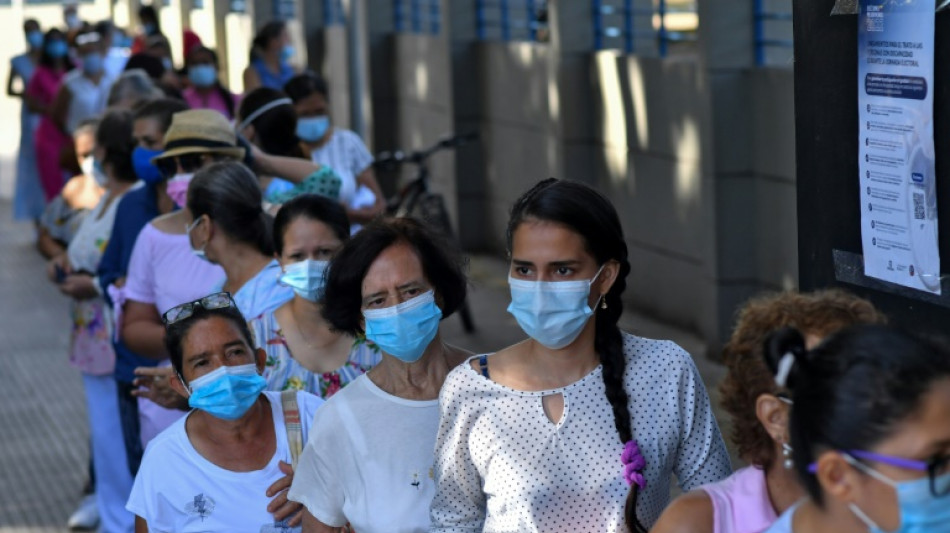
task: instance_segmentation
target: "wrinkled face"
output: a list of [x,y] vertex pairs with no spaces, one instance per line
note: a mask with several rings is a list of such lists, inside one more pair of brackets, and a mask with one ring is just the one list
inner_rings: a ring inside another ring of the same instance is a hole
[[363,280],[361,293],[363,310],[381,309],[394,306],[423,294],[433,288],[425,276],[419,256],[411,246],[405,243],[396,243],[379,254],[368,270]]
[[182,339],[182,378],[188,383],[222,366],[237,366],[249,364],[257,364],[259,372],[263,370],[264,362],[263,353],[253,350],[239,328],[231,320],[218,316],[211,316],[196,322]]
[[282,267],[305,260],[326,261],[330,260],[342,246],[342,242],[328,225],[320,221],[303,216],[299,216],[288,225],[284,233],[284,244],[282,253],[278,259]]
[[328,103],[326,97],[319,93],[315,92],[301,99],[293,105],[299,118],[304,118],[328,115]]

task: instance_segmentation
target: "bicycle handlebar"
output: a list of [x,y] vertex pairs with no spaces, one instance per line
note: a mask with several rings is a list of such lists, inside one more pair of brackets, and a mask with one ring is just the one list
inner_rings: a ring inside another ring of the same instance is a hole
[[470,132],[471,133],[453,135],[442,139],[426,149],[407,152],[400,150],[379,152],[374,162],[374,167],[389,170],[393,170],[404,163],[410,163],[418,165],[422,164],[430,157],[437,152],[447,149],[453,149],[465,145],[478,139],[478,133]]

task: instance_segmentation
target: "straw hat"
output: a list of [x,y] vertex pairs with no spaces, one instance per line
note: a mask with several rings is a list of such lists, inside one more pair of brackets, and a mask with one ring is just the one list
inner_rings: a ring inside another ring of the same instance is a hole
[[241,160],[245,157],[245,149],[237,145],[235,132],[227,119],[218,111],[207,109],[181,111],[173,115],[171,124],[165,135],[165,151],[161,154],[152,159],[153,164],[156,160],[188,154],[202,153],[219,154]]

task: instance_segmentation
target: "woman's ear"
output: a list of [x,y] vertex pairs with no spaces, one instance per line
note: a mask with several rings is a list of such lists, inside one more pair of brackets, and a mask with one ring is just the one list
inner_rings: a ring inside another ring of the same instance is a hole
[[257,348],[255,351],[255,361],[257,368],[260,373],[264,373],[263,372],[266,366],[267,356],[265,351],[261,348]]
[[823,493],[829,497],[844,503],[851,503],[859,499],[861,490],[860,475],[838,451],[830,450],[820,454],[815,464],[815,475],[822,488]]
[[170,378],[169,384],[171,388],[183,397],[186,398],[190,397],[190,394],[186,385],[183,381],[183,379],[177,371],[174,376]]
[[620,272],[620,262],[612,259],[605,262],[603,266],[597,281],[598,287],[598,292],[600,296],[604,296],[609,292],[616,281]]
[[756,400],[755,407],[756,417],[771,437],[773,441],[780,443],[788,443],[788,405],[776,396],[771,394],[760,394]]

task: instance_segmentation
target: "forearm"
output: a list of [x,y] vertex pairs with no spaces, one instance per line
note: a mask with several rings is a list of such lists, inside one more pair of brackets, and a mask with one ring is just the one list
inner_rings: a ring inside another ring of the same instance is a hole
[[52,237],[49,233],[44,230],[41,230],[37,241],[37,250],[47,259],[51,259],[65,253],[66,249],[64,245]]
[[305,159],[282,156],[278,156],[267,154],[255,154],[255,165],[261,174],[280,177],[296,184],[302,183],[309,176],[320,169],[320,166],[310,161]]
[[161,324],[145,320],[129,321],[127,318],[121,329],[121,339],[129,349],[138,354],[151,359],[160,360],[166,360],[169,356],[165,349],[164,341],[165,329]]

